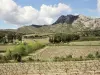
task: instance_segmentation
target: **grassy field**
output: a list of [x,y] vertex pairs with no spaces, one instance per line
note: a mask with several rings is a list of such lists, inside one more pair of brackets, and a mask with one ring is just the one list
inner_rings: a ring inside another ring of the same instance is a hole
[[71,55],[75,58],[79,58],[81,56],[85,57],[86,56],[91,53],[91,54],[95,54],[97,50],[99,53],[100,51],[100,46],[48,46],[43,49],[41,49],[41,50],[36,52],[35,54],[33,53],[32,53],[28,56],[31,57],[35,59],[47,60],[51,60],[56,56],[60,56],[58,57],[64,56],[65,57],[67,55]]

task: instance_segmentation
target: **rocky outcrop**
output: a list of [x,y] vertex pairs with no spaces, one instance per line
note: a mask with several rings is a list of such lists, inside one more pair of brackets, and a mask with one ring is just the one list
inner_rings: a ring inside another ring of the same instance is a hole
[[[58,19],[53,25],[62,23],[60,24],[72,24],[72,26],[78,28],[79,27],[80,28],[81,27],[81,29],[88,29],[86,28],[91,29],[100,29],[100,18],[93,18],[82,15],[75,15],[77,16],[73,15],[68,15],[66,16],[62,15],[62,16],[58,18]],[[80,25],[81,25],[82,26],[80,26]]]
[[95,18],[87,17],[83,15],[79,15],[79,16],[72,24],[73,26],[77,25],[82,24],[84,28],[95,29],[100,29],[100,18]]
[[58,20],[54,23],[53,22],[53,26],[55,24],[62,23],[72,24],[74,20],[76,20],[78,17],[79,16],[69,15],[66,16],[62,15],[62,16],[58,18]]

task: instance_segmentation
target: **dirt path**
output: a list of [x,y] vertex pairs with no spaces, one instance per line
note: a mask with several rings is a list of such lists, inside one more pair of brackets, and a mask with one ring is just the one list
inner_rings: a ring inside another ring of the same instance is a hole
[[44,51],[49,47],[47,46],[39,50],[34,53],[29,54],[29,56],[34,56],[41,53],[42,52]]
[[27,56],[23,57],[23,59],[25,59],[32,56],[32,57],[37,55],[44,51],[49,47],[47,46],[43,48],[39,50],[38,49],[35,53],[31,53]]

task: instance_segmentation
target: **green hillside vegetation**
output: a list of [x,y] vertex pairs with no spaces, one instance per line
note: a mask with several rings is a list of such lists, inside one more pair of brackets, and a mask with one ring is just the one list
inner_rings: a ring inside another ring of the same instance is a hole
[[20,57],[28,55],[28,54],[33,52],[33,53],[37,50],[42,48],[45,47],[45,44],[39,43],[40,42],[36,42],[32,43],[20,43],[17,45],[16,45],[11,49],[6,50],[5,57],[6,55],[7,60],[9,60],[14,59],[18,61],[15,56],[18,55],[20,55]]

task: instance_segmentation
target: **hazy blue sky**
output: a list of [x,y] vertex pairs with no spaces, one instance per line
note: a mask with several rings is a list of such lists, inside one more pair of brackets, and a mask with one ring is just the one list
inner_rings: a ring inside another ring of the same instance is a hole
[[52,24],[60,15],[75,14],[75,15],[78,14],[82,14],[88,16],[96,17],[100,17],[100,0],[0,0],[0,29],[13,28],[17,28],[21,26],[32,24]]

